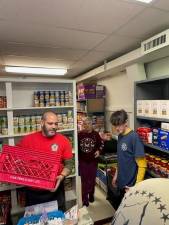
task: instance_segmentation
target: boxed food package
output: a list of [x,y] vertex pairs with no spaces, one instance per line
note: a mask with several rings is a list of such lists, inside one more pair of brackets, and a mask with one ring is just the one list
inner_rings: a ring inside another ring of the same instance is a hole
[[154,118],[160,118],[160,104],[161,106],[160,100],[151,100],[151,101],[150,105],[151,103],[150,110],[150,116]]
[[151,128],[147,127],[141,127],[137,128],[137,133],[144,143],[146,143],[151,144],[152,142],[152,132]]
[[96,85],[96,98],[105,98],[105,86],[101,85]]
[[77,92],[78,98],[79,100],[90,99],[96,98],[96,85],[94,84],[79,84],[77,87]]
[[161,125],[161,129],[169,131],[169,123],[166,123],[162,122]]
[[137,107],[136,105],[137,109],[137,116],[144,116],[144,110],[143,105],[144,101],[142,100],[137,100]]
[[160,147],[166,150],[169,150],[169,132],[164,130],[159,129],[159,135],[160,143]]
[[151,100],[143,100],[144,110],[144,116],[149,117],[151,117],[151,112],[150,114],[151,110],[150,111],[151,107]]
[[160,103],[160,117],[163,118],[168,119],[169,117],[169,101],[167,100],[161,100]]
[[159,128],[153,128],[152,131],[152,144],[160,147],[160,143],[159,132]]

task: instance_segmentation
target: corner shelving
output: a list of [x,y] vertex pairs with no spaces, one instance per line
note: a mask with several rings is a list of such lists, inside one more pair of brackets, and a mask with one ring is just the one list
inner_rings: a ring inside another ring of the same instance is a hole
[[[66,135],[70,134],[73,138],[73,152],[75,159],[75,173],[68,176],[69,180],[71,178],[73,190],[66,192],[66,200],[69,201],[73,200],[78,201],[78,173],[77,175],[78,167],[77,134],[77,119],[76,112],[77,114],[76,105],[76,82],[73,80],[60,79],[52,78],[40,78],[34,77],[30,78],[26,77],[16,77],[18,78],[11,77],[2,78],[0,80],[0,96],[6,96],[7,102],[7,108],[0,108],[0,116],[7,116],[7,125],[8,135],[0,135],[0,139],[5,143],[7,143],[11,145],[15,145],[18,140],[23,136],[29,133],[14,133],[14,126],[13,121],[14,117],[18,116],[19,117],[24,115],[29,116],[41,115],[45,110],[51,110],[59,114],[65,114],[69,112],[67,111],[72,111],[72,120],[67,128],[58,130],[58,132],[64,133]],[[53,106],[41,107],[34,107],[33,97],[35,92],[41,90],[47,91],[50,90],[58,92],[68,92],[72,93],[72,102],[68,105]],[[13,213],[21,208],[17,205],[17,198],[16,189],[22,187],[20,186],[11,185],[4,187],[5,186],[0,187],[0,191],[11,190],[12,208],[11,212]],[[73,126],[70,125],[73,123]]]
[[[169,117],[165,116],[159,116],[162,114],[158,114],[158,116],[152,116],[151,110],[149,115],[147,116],[143,115],[147,113],[145,113],[142,115],[137,115],[137,100],[143,101],[144,100],[150,101],[155,100],[160,102],[164,100],[169,100],[169,76],[164,77],[148,80],[139,81],[135,82],[134,99],[135,97],[134,104],[134,111],[135,111],[134,115],[134,119],[135,131],[139,127],[145,126],[146,127],[160,128],[161,126],[161,122],[164,122],[169,123]],[[158,146],[151,144],[144,143],[145,148],[146,152],[157,155],[158,157],[165,158],[169,159],[169,150],[166,150]],[[154,177],[160,177],[150,171],[147,172],[152,174],[150,175]]]

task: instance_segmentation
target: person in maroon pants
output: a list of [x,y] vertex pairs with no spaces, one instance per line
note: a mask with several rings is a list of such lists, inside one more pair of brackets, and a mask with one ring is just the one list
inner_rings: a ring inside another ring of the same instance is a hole
[[103,147],[103,144],[100,136],[98,132],[94,131],[92,125],[92,121],[88,118],[86,118],[83,122],[83,130],[78,133],[78,140],[79,170],[81,178],[82,192],[82,200],[83,206],[89,206],[89,202],[94,202],[95,181],[96,177],[98,162],[98,157]]

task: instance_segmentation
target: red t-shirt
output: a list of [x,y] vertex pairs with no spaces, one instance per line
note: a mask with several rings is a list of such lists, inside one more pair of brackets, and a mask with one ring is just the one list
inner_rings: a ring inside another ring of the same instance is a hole
[[69,141],[66,137],[61,134],[57,133],[55,136],[51,137],[49,137],[43,136],[41,131],[40,131],[38,132],[37,132],[27,135],[24,137],[22,139],[17,145],[25,148],[37,150],[39,151],[52,152],[60,155],[61,159],[60,172],[62,171],[63,167],[63,161],[69,159],[70,159],[73,157],[72,153],[72,149],[71,145]]

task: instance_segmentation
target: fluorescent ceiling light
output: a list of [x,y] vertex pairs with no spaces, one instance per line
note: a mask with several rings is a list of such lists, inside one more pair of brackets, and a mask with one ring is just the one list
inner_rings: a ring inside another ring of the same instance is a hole
[[152,2],[152,0],[135,0],[141,2],[148,3]]
[[32,74],[50,75],[63,75],[67,73],[67,69],[60,68],[56,69],[58,68],[47,68],[31,67],[27,67],[11,66],[5,66],[5,70],[6,72],[15,73]]

